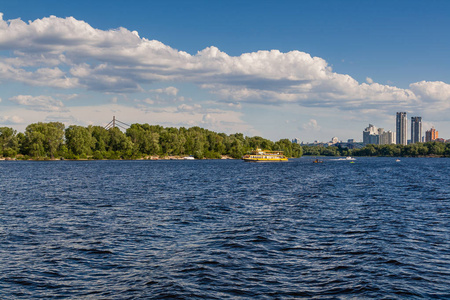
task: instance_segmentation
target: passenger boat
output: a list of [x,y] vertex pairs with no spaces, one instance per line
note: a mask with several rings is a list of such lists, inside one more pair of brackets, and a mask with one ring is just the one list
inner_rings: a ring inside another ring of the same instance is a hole
[[244,161],[251,162],[271,162],[288,161],[288,157],[284,156],[283,151],[273,151],[257,149],[250,153],[243,156],[242,158]]

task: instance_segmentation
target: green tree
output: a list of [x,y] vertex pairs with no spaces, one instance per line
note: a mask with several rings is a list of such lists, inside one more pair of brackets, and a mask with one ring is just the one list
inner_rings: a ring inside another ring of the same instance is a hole
[[110,140],[111,139],[110,134],[108,130],[100,126],[88,126],[88,130],[90,131],[92,136],[95,140],[95,142],[94,146],[92,150],[95,151],[99,151],[102,153],[104,153],[109,150]]
[[302,147],[304,156],[305,155],[316,156],[320,156],[322,151],[320,150],[324,148],[325,147],[319,146],[306,145]]
[[80,126],[72,125],[65,130],[65,136],[67,149],[75,155],[92,155],[92,150],[95,146],[96,140],[92,135],[88,128]]
[[241,158],[243,158],[242,157],[244,153],[243,148],[243,144],[242,140],[238,138],[234,138],[232,144],[231,142],[231,146],[229,154],[232,157],[236,159]]
[[28,125],[25,131],[25,143],[24,147],[25,153],[34,157],[49,157],[53,158],[57,153],[58,148],[63,144],[64,138],[64,124],[57,122],[43,123],[39,122]]
[[0,127],[0,155],[2,155],[6,157],[13,157],[18,153],[19,149],[19,140],[17,136],[17,131],[11,128],[5,127]]
[[429,150],[428,154],[431,155],[435,155],[440,156],[444,154],[445,150],[445,144],[438,142],[434,142],[436,141],[427,143],[428,148]]
[[279,150],[283,151],[283,152],[286,157],[292,157],[292,142],[288,139],[281,139],[274,144],[273,149],[274,150]]
[[297,158],[302,156],[303,154],[303,149],[301,145],[296,143],[293,143],[292,146],[292,157]]
[[126,158],[130,158],[133,154],[132,149],[133,151],[133,144],[130,138],[125,135],[119,128],[115,127],[108,130],[110,137],[109,143],[109,147],[110,151],[114,151],[119,157],[122,156]]

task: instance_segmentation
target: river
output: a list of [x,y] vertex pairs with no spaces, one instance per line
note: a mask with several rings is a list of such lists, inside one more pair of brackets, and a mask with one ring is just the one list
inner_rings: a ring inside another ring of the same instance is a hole
[[403,158],[397,163],[394,158],[359,158],[353,163],[324,158],[324,164],[312,164],[312,158],[305,157],[284,163],[248,163],[238,160],[166,161],[54,161],[50,162],[0,161],[0,294],[2,299],[58,298],[97,299],[311,299],[385,298],[390,299],[450,299],[450,159]]

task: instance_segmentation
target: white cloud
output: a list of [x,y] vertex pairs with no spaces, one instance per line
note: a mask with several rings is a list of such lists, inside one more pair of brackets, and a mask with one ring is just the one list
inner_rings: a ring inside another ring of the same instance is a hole
[[302,128],[305,130],[311,130],[316,131],[320,130],[321,127],[318,124],[317,120],[313,119],[310,119],[308,123],[304,124],[303,124]]
[[421,116],[426,120],[441,121],[448,121],[448,116],[450,112],[450,85],[446,83],[439,81],[432,82],[428,81],[422,81],[416,83],[410,84],[410,89],[417,95],[418,99],[417,107],[413,111],[417,112]]
[[20,117],[15,115],[11,116],[5,115],[7,116],[4,116],[0,117],[0,124],[11,125],[23,124],[24,123],[24,119]]
[[[293,103],[308,107],[334,107],[340,109],[368,109],[382,106],[386,109],[400,107],[406,108],[420,106],[419,102],[440,101],[448,110],[448,84],[441,82],[422,82],[410,84],[410,90],[377,83],[367,76],[366,83],[359,83],[349,75],[336,73],[324,59],[299,51],[283,53],[277,50],[244,53],[239,56],[230,56],[213,46],[204,49],[193,55],[172,48],[158,41],[140,37],[137,32],[121,28],[110,30],[95,29],[85,22],[72,17],[62,18],[51,16],[26,23],[19,19],[4,21],[0,15],[0,41],[1,49],[13,53],[6,57],[0,56],[0,81],[16,81],[31,85],[53,87],[67,89],[80,88],[96,91],[122,93],[144,91],[140,85],[158,82],[183,82],[194,83],[218,96],[226,103],[254,103],[276,105],[287,103]],[[179,91],[175,86],[150,91],[158,94],[176,97]]]
[[210,125],[217,124],[217,120],[212,115],[208,113],[208,114],[203,115],[202,122],[202,124],[208,124]]
[[177,96],[177,95],[179,91],[176,87],[171,87],[173,86],[162,89],[158,89],[150,90],[150,92],[154,92],[162,94],[165,94],[171,96]]
[[234,108],[241,109],[242,107],[241,103],[235,103],[229,102],[231,103],[227,103],[227,106],[231,108]]
[[182,112],[188,112],[190,113],[199,111],[202,108],[201,105],[197,104],[192,105],[182,104],[177,107],[177,111]]
[[144,103],[149,104],[153,104],[156,102],[152,100],[153,99],[147,98],[141,101]]
[[10,98],[9,100],[18,104],[26,107],[31,110],[38,111],[50,111],[54,112],[57,111],[62,111],[65,109],[63,103],[59,100],[54,99],[50,96],[45,96],[43,95],[39,96],[23,95],[19,95]]
[[419,82],[410,84],[410,89],[417,95],[422,99],[425,99],[431,101],[436,101],[444,103],[450,106],[450,84],[445,83],[441,81],[429,82],[431,81],[423,81]]

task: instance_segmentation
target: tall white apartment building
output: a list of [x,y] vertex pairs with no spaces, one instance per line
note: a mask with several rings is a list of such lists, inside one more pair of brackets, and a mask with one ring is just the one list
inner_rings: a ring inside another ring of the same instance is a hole
[[407,113],[405,112],[397,112],[396,119],[396,144],[408,145],[407,144]]

